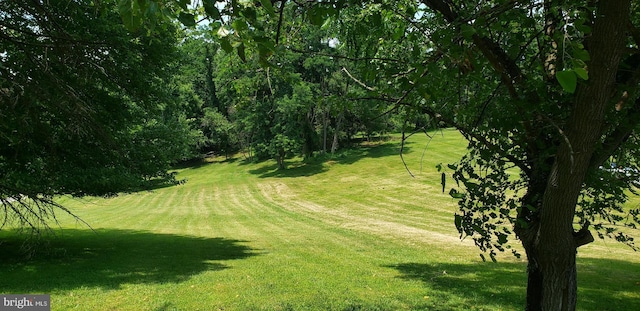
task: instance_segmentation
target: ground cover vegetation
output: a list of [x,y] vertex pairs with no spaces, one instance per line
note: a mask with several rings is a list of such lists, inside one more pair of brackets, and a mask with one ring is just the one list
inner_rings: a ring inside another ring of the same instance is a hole
[[[574,310],[576,303],[576,254],[578,248],[595,240],[591,231],[633,246],[633,240],[622,227],[636,227],[639,221],[637,209],[629,211],[622,207],[627,198],[625,189],[633,189],[637,175],[634,131],[638,124],[636,106],[638,79],[637,52],[640,32],[636,29],[638,6],[630,1],[461,1],[439,0],[409,1],[201,1],[194,11],[185,1],[129,1],[121,11],[132,28],[141,27],[134,19],[146,21],[176,16],[186,25],[194,25],[196,16],[205,15],[215,28],[221,47],[244,60],[254,57],[267,68],[272,68],[286,51],[299,51],[294,44],[305,27],[318,26],[325,30],[324,40],[343,43],[343,49],[333,57],[352,59],[355,63],[341,69],[365,92],[365,97],[388,101],[392,107],[411,109],[461,131],[469,141],[469,151],[457,164],[449,166],[455,181],[465,187],[450,192],[461,200],[455,223],[462,236],[470,236],[490,258],[510,247],[510,237],[517,237],[528,260],[527,310]],[[630,174],[616,174],[598,167],[621,162]],[[506,173],[513,166],[520,170],[520,178],[513,179]],[[159,6],[166,11],[161,14],[150,13],[147,8]],[[303,53],[317,54],[311,45],[302,49]]]
[[[95,232],[70,217],[60,216],[61,227],[47,249],[25,262],[12,246],[23,242],[6,230],[1,233],[3,251],[0,255],[0,292],[46,292],[52,295],[53,310],[520,310],[525,303],[526,261],[507,254],[498,254],[498,263],[482,262],[471,239],[460,241],[453,221],[458,202],[441,191],[440,176],[434,165],[458,159],[465,152],[466,142],[454,129],[434,134],[431,142],[424,136],[413,136],[405,147],[405,159],[414,176],[407,174],[399,157],[401,134],[384,143],[366,143],[357,148],[337,152],[334,159],[303,161],[301,157],[287,160],[287,170],[277,170],[277,161],[249,162],[240,154],[227,160],[222,155],[199,164],[180,168],[176,177],[187,180],[184,184],[109,198],[63,198],[59,202],[91,224]],[[633,310],[639,307],[640,262],[635,252],[620,243],[596,241],[579,252],[579,310]]]
[[[247,161],[273,160],[278,170],[260,169],[265,177],[281,177],[294,172],[309,174],[296,166],[287,168],[287,160],[297,155],[310,162],[335,157],[341,148],[393,131],[404,131],[403,139],[430,128],[452,127],[468,141],[467,151],[456,163],[438,162],[440,190],[459,201],[453,222],[461,238],[469,237],[488,260],[507,250],[516,256],[527,255],[527,310],[574,310],[577,302],[576,248],[594,242],[593,233],[635,247],[632,234],[639,222],[640,209],[626,203],[637,185],[637,88],[639,80],[637,6],[629,1],[331,1],[237,1],[135,0],[109,1],[33,0],[22,3],[2,2],[2,87],[3,113],[2,186],[3,227],[27,228],[37,233],[55,220],[54,208],[71,212],[51,199],[56,195],[106,195],[178,183],[168,168],[199,153],[229,157],[239,151]],[[350,216],[310,206],[337,218]],[[381,231],[386,220],[371,219]],[[411,147],[401,148],[403,156]],[[416,232],[409,227],[399,231]]]

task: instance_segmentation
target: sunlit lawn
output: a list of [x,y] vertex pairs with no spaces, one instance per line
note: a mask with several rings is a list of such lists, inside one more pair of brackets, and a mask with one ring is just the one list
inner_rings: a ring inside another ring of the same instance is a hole
[[[219,157],[209,163],[179,169],[179,177],[188,180],[183,185],[110,198],[60,199],[62,203],[91,224],[95,232],[67,217],[61,217],[61,230],[34,259],[27,261],[14,251],[19,243],[7,230],[0,232],[3,242],[0,257],[0,293],[46,293],[52,296],[52,310],[514,310],[523,309],[526,281],[526,263],[508,254],[500,255],[498,263],[483,263],[471,241],[461,241],[452,221],[457,203],[442,191],[436,164],[453,162],[465,149],[465,141],[456,132],[446,131],[429,141],[425,136],[413,137],[405,147],[405,160],[415,177],[409,176],[398,154],[400,147],[398,139],[382,143],[367,143],[327,159],[309,161],[289,160],[287,170],[277,172],[275,162],[249,163],[240,156],[229,161]],[[637,253],[613,241],[600,241],[579,251],[579,310],[640,310],[640,258]]]

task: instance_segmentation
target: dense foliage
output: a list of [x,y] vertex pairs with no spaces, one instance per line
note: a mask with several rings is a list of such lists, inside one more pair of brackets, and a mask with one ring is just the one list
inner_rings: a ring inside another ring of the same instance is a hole
[[[571,310],[576,307],[576,249],[594,240],[589,229],[595,228],[600,236],[608,236],[631,244],[632,240],[620,226],[636,227],[639,211],[622,208],[628,190],[633,191],[638,178],[636,132],[638,125],[638,55],[640,32],[635,26],[640,13],[637,4],[626,1],[517,1],[507,0],[475,1],[432,0],[414,1],[201,1],[195,12],[183,1],[147,1],[124,8],[123,12],[143,20],[158,19],[144,7],[166,4],[168,10],[160,16],[177,16],[187,24],[194,23],[195,15],[206,14],[213,25],[223,50],[235,53],[244,61],[249,50],[257,51],[259,62],[267,68],[274,68],[271,61],[298,49],[295,38],[304,38],[307,33],[291,24],[316,25],[327,31],[322,37],[344,43],[343,49],[332,54],[353,60],[352,67],[344,70],[368,97],[390,102],[393,110],[404,110],[406,116],[425,115],[438,124],[458,128],[469,141],[469,153],[458,163],[450,166],[455,180],[465,186],[451,192],[461,199],[456,225],[463,236],[471,236],[479,247],[493,258],[496,250],[504,250],[512,233],[522,242],[529,261],[528,309]],[[623,165],[621,169],[601,169],[614,163]],[[312,44],[301,48],[308,53],[314,53]],[[511,177],[514,170],[519,178]]]
[[[0,89],[3,102],[0,157],[1,195],[6,216],[26,196],[36,200],[58,194],[106,194],[140,187],[150,180],[172,181],[166,171],[170,162],[188,155],[189,147],[200,141],[201,150],[228,153],[240,150],[253,159],[275,158],[282,169],[291,155],[313,156],[314,152],[331,152],[360,133],[367,137],[393,129],[419,131],[431,126],[456,127],[469,141],[469,153],[457,163],[443,166],[443,190],[449,172],[458,184],[449,191],[461,201],[454,222],[462,236],[470,236],[493,259],[497,251],[508,250],[512,236],[524,246],[529,263],[528,309],[571,310],[576,306],[576,250],[594,240],[590,230],[634,246],[628,232],[640,223],[640,211],[623,205],[638,184],[637,131],[640,121],[640,61],[640,31],[637,27],[640,7],[628,0],[592,1],[437,0],[407,1],[303,1],[123,0],[117,2],[118,18],[110,1],[29,1],[25,3],[1,2],[2,39]],[[189,28],[207,22],[177,42],[173,18]]]
[[110,1],[68,1],[60,0],[34,1],[0,1],[0,117],[0,208],[1,225],[12,222],[32,228],[46,226],[47,218],[52,217],[55,204],[51,199],[54,195],[106,195],[146,188],[159,184],[177,182],[167,171],[171,163],[188,156],[198,136],[190,127],[183,112],[173,108],[178,101],[168,90],[167,84],[172,75],[171,66],[176,57],[176,27],[165,23],[150,35],[128,32]]
[[201,151],[227,155],[231,152],[241,151],[251,160],[275,159],[284,168],[284,159],[295,156],[309,158],[317,154],[333,153],[341,146],[348,146],[355,138],[372,139],[403,126],[401,119],[384,114],[387,104],[383,101],[367,97],[346,67],[353,63],[340,57],[340,50],[328,40],[324,31],[298,22],[285,25],[287,30],[305,34],[292,39],[290,49],[269,57],[269,66],[261,66],[261,56],[256,50],[245,50],[241,56],[224,52],[220,49],[210,25],[203,25],[192,31],[180,46],[185,58],[181,68],[180,85],[193,94],[194,101],[185,101],[185,108],[207,138]]

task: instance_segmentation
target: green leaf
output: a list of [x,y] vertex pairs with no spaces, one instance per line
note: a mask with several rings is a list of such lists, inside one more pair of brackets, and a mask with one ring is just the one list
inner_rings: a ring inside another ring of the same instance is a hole
[[574,57],[583,61],[589,61],[590,59],[590,55],[588,51],[582,48],[575,48],[572,54],[573,56]]
[[273,16],[276,14],[272,4],[270,0],[260,0],[260,2],[262,5],[262,7],[266,10],[269,15]]
[[443,172],[441,175],[441,180],[442,190],[443,194],[445,192],[446,180],[446,174]]
[[398,40],[402,38],[405,35],[406,31],[406,27],[402,26],[400,26],[396,28],[392,36],[392,37],[394,40]]
[[332,18],[330,17],[328,18],[324,21],[324,22],[321,27],[321,29],[326,30],[330,27],[332,22]]
[[188,9],[188,5],[189,5],[191,1],[189,0],[178,0],[177,2],[181,9],[186,10]]
[[464,197],[464,193],[461,193],[457,191],[458,190],[452,188],[449,192],[449,194],[452,198],[457,199],[462,199]]
[[318,7],[319,6],[315,6],[313,7],[307,11],[307,15],[311,24],[313,25],[320,26],[324,23],[324,20],[325,16],[324,16],[322,8]]
[[556,73],[556,77],[558,81],[564,90],[569,93],[574,93],[576,89],[577,85],[577,79],[576,72],[573,70],[564,70]]
[[138,5],[137,1],[127,0],[121,0],[118,4],[118,10],[120,14],[122,21],[124,25],[128,30],[133,31],[137,30],[142,24],[142,20],[139,14],[140,9]]
[[242,16],[244,16],[249,22],[253,24],[256,20],[257,18],[257,14],[256,10],[252,7],[245,7],[241,12]]
[[588,80],[588,72],[586,69],[582,68],[573,68],[574,71],[578,77],[584,80]]
[[455,214],[454,216],[454,220],[455,226],[458,230],[460,232],[462,232],[462,216]]
[[127,12],[122,12],[120,13],[122,20],[123,23],[126,28],[131,31],[135,31],[136,30],[141,26],[142,22],[141,18],[130,11],[125,11]]
[[584,34],[590,34],[592,32],[592,28],[589,26],[582,24],[574,26],[576,29]]
[[471,40],[474,34],[476,34],[476,31],[473,26],[466,24],[462,24],[460,29],[461,31],[461,33],[465,39],[470,40]]
[[241,33],[247,31],[249,28],[245,20],[240,19],[236,19],[231,23],[231,27],[239,33]]
[[184,26],[191,27],[195,26],[196,24],[194,15],[189,13],[181,12],[178,17],[178,19]]
[[220,43],[221,47],[225,52],[230,53],[233,51],[233,48],[230,42],[228,37],[224,37],[220,39]]
[[153,16],[157,14],[159,8],[157,3],[155,2],[151,2],[147,4],[149,5],[148,6],[145,11],[145,14],[149,16]]
[[241,43],[237,48],[237,53],[240,58],[243,62],[246,62],[245,46],[244,43]]
[[203,0],[203,6],[206,14],[210,17],[216,20],[220,20],[222,18],[218,9],[215,5],[216,1],[214,0]]

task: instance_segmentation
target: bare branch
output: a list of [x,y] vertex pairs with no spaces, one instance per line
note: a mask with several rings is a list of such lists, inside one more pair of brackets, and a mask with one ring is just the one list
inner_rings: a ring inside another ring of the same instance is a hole
[[415,177],[410,170],[403,156],[403,154],[406,138],[409,138],[405,136],[405,132],[403,130],[402,135],[402,139],[400,152],[400,156],[405,168],[409,174],[412,178],[416,178]]
[[366,89],[370,91],[376,91],[375,88],[367,86],[366,84],[360,81],[351,75],[349,71],[344,67],[342,67],[342,71],[343,71],[353,80],[360,85]]

